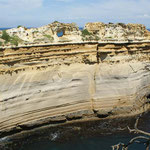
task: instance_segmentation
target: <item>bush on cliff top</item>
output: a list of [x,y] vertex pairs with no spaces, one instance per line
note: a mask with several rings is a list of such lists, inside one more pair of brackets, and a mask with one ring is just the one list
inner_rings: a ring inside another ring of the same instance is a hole
[[5,31],[7,30],[3,30],[2,37],[1,38],[6,41],[4,42],[7,43],[9,42],[13,45],[18,46],[19,42],[23,41],[17,36],[9,36],[9,34]]
[[1,39],[2,37],[3,41],[4,39],[7,44],[10,40],[11,38],[9,35],[6,31],[7,30],[3,30],[2,35]]
[[86,29],[85,28],[82,32],[82,36],[86,36],[89,35],[90,37],[91,33]]
[[20,39],[18,36],[12,36],[10,40],[10,43],[13,45],[18,46]]
[[24,27],[22,25],[18,25],[17,28]]

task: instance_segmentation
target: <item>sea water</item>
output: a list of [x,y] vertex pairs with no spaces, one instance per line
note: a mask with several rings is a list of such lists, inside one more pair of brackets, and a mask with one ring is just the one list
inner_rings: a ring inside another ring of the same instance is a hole
[[[19,148],[18,146],[18,150],[110,150],[112,149],[111,146],[120,142],[128,143],[129,141],[133,136],[126,134],[127,135],[118,134],[117,135],[113,135],[105,136],[96,137],[86,138],[87,139],[82,138],[82,137],[76,140],[64,143],[61,143],[49,141],[42,141],[42,140],[38,142],[30,144],[24,145],[23,145]],[[145,150],[145,148],[143,144],[134,144],[129,147],[129,150]]]
[[[58,142],[57,139],[59,136],[59,132],[55,132],[55,135],[54,133],[51,139],[50,139],[42,137],[32,142],[32,140],[29,142],[20,145],[16,150],[112,150],[111,146],[117,144],[121,142],[125,144],[129,143],[129,141],[134,137],[139,135],[134,134],[130,134],[128,130],[124,131],[112,133],[108,133],[103,135],[94,135],[85,137],[81,135],[80,137],[74,138],[69,138],[69,140],[61,142]],[[148,113],[144,115],[143,116],[139,121],[139,123],[138,128],[147,132],[150,132],[150,113]],[[145,150],[145,148],[144,144],[137,144],[137,143],[130,146],[129,145],[129,150]],[[73,137],[73,132],[72,135]]]

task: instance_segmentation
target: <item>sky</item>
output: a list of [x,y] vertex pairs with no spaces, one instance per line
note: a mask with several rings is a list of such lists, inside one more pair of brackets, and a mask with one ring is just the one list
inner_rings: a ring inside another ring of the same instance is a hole
[[53,22],[54,21],[58,21],[66,23],[76,22],[81,28],[88,22],[101,22],[108,23],[110,22],[115,23],[119,22],[124,23],[136,23],[145,24],[150,29],[150,0],[0,0],[0,28],[5,27],[17,27],[18,25],[22,25],[28,27],[39,27]]

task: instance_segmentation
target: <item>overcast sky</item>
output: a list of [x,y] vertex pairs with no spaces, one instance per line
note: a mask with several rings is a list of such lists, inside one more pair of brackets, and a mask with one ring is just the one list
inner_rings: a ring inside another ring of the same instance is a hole
[[23,25],[27,27],[37,27],[48,24],[56,20],[59,21],[68,23],[71,22],[76,22],[79,26],[83,26],[87,22],[92,22],[97,21],[106,23],[111,22],[135,23],[139,23],[144,24],[150,29],[150,0],[0,0],[0,27],[15,27],[19,25]]

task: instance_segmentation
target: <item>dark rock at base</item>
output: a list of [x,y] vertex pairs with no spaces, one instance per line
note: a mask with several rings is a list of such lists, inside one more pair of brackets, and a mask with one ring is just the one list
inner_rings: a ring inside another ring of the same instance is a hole
[[38,127],[45,125],[52,124],[62,123],[66,122],[66,118],[65,115],[61,115],[63,116],[55,116],[43,119],[36,121],[31,122],[23,124],[21,124],[17,125],[17,128],[20,128],[24,130],[32,129]]
[[81,111],[70,113],[66,115],[67,120],[71,120],[80,119],[85,116],[89,116],[95,113],[91,110],[84,110],[82,111]]
[[111,114],[116,115],[118,115],[126,113],[130,113],[131,112],[133,108],[129,107],[118,107],[114,108],[111,112]]
[[105,118],[111,115],[112,114],[110,109],[103,109],[99,110],[96,110],[95,112],[97,116],[97,117],[101,118]]

